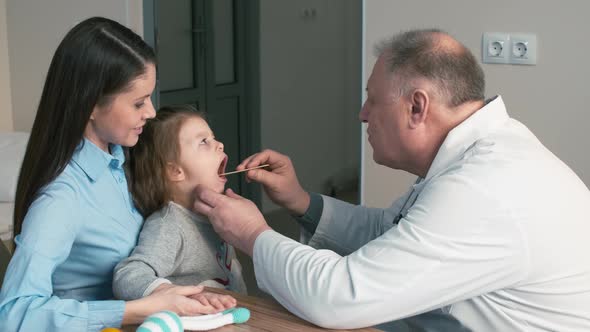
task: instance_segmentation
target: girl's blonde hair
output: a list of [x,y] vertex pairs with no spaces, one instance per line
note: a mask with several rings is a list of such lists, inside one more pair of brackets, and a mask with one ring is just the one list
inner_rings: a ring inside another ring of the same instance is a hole
[[170,188],[167,179],[166,168],[169,162],[177,163],[180,157],[179,131],[187,119],[194,117],[205,119],[204,113],[189,105],[164,106],[158,110],[155,118],[148,120],[137,144],[130,149],[128,169],[130,190],[136,207],[145,218],[163,207],[171,198]]

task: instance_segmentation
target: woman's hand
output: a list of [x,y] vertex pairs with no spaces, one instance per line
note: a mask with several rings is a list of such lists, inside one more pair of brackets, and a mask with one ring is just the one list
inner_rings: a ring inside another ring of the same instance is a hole
[[[125,312],[123,319],[123,325],[141,323],[148,316],[154,313],[165,310],[169,310],[174,312],[181,316],[192,316],[204,314],[211,314],[219,312],[236,305],[236,301],[233,297],[226,295],[220,295],[207,292],[203,292],[203,286],[179,286],[168,284],[162,284],[150,295],[141,299],[126,302]],[[193,298],[197,295],[197,299]]]
[[214,293],[212,292],[204,291],[189,297],[198,301],[205,307],[211,307],[215,308],[216,312],[223,311],[232,308],[236,306],[237,302],[232,296],[228,295]]

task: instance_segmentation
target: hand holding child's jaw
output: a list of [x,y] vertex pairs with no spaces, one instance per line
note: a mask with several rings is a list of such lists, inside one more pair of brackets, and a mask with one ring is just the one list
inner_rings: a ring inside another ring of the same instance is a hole
[[251,256],[256,238],[263,232],[271,229],[267,224],[264,218],[254,203],[236,194],[230,189],[226,189],[226,195],[219,194],[203,186],[198,186],[196,190],[196,200],[194,204],[195,212],[206,215],[217,233],[227,242],[247,254]]

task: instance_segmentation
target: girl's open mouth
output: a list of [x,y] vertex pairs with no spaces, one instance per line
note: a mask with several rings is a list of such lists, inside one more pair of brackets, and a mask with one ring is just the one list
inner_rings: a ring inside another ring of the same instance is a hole
[[228,159],[227,154],[222,160],[219,166],[218,171],[218,176],[223,179],[227,178],[223,175],[220,175],[226,172],[225,171],[227,164]]

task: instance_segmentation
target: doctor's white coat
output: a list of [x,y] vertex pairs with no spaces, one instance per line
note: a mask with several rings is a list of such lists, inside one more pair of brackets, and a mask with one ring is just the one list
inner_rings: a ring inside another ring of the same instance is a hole
[[385,209],[355,206],[326,197],[320,222],[308,246],[289,239],[273,231],[263,232],[256,241],[253,256],[258,284],[293,313],[320,326],[335,328],[365,327],[414,315],[441,307],[474,331],[590,331],[590,192],[581,180],[562,162],[541,144],[525,126],[508,116],[501,98],[497,97],[449,133],[424,179],[420,179],[404,196]]

